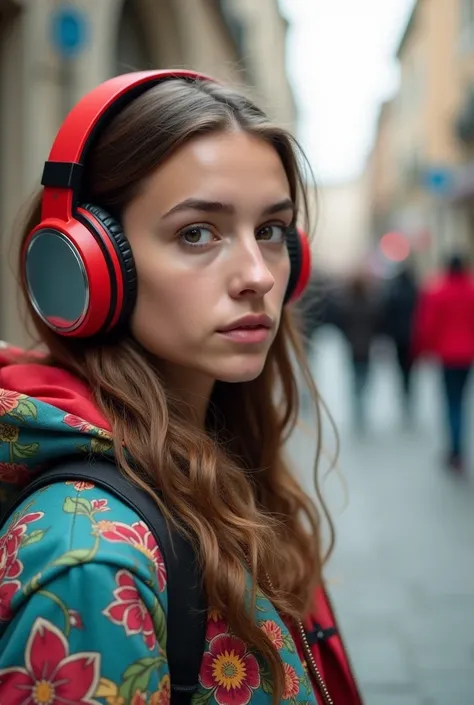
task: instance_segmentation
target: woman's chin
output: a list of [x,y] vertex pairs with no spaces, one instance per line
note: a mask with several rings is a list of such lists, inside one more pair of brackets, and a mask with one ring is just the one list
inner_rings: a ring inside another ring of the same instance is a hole
[[257,361],[248,361],[239,365],[227,366],[223,366],[223,368],[214,372],[216,379],[222,382],[235,383],[249,382],[257,378],[261,373],[264,367],[265,359]]

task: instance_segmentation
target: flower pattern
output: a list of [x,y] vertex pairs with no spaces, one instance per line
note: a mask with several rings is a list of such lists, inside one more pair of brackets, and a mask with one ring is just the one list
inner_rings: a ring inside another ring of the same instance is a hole
[[155,564],[158,578],[160,592],[164,590],[166,586],[166,570],[164,561],[159,548],[153,535],[145,524],[141,521],[133,523],[131,526],[118,522],[104,521],[97,522],[96,528],[102,537],[111,542],[128,543],[143,554]]
[[67,703],[85,705],[100,705],[93,698],[99,680],[100,654],[92,652],[69,655],[69,646],[64,636],[56,626],[39,616],[34,623],[27,642],[25,653],[25,667],[0,669],[0,686],[4,700],[9,705],[23,705],[30,703],[37,705],[63,705]]
[[6,533],[0,536],[0,585],[4,579],[16,579],[21,575],[23,568],[22,562],[18,558],[18,552],[23,541],[29,524],[43,518],[43,512],[33,512],[25,514],[16,520],[12,525],[8,527]]
[[208,612],[206,635],[207,640],[210,641],[217,635],[222,634],[226,632],[228,628],[228,624],[219,611],[211,608]]
[[170,679],[168,675],[165,675],[160,682],[159,687],[157,691],[151,695],[150,705],[169,705],[171,698]]
[[77,429],[85,433],[86,433],[95,428],[94,425],[75,415],[71,414],[66,414],[63,418],[63,423],[64,423],[72,428]]
[[92,432],[103,439],[111,439],[112,437],[110,431],[100,428],[80,417],[69,413],[64,415],[62,420],[64,424],[83,433],[87,434]]
[[4,416],[17,409],[21,399],[25,399],[26,395],[21,394],[17,392],[0,388],[0,416]]
[[6,582],[6,581],[0,584],[0,623],[5,622],[10,620],[12,616],[11,605],[11,601],[22,585],[19,581],[14,581]]
[[114,592],[115,601],[110,604],[103,612],[113,623],[124,626],[127,635],[138,634],[142,634],[145,642],[147,646],[150,650],[154,648],[156,641],[153,622],[150,614],[141,599],[132,575],[128,571],[122,570],[117,573],[116,578],[117,587]]
[[70,625],[78,629],[83,629],[84,626],[82,620],[81,616],[79,612],[75,610],[69,609],[68,612]]
[[[92,438],[90,442],[90,452],[98,454],[103,454],[109,452],[113,447],[113,441],[106,437],[97,437],[99,438]],[[99,433],[98,436],[102,436],[104,435]]]
[[285,686],[283,695],[283,699],[294,699],[298,695],[300,688],[300,680],[294,668],[290,664],[284,663],[285,681]]
[[103,512],[110,511],[110,509],[107,505],[109,500],[105,499],[93,499],[91,503],[93,512]]
[[[0,533],[0,704],[16,705],[169,705],[171,692],[166,653],[166,572],[163,557],[148,527],[125,505],[91,483],[72,482],[41,489]],[[13,498],[21,486],[60,454],[104,452],[112,448],[111,432],[45,402],[13,391],[0,389],[0,500]],[[267,665],[230,631],[227,620],[215,610],[209,611],[197,700],[201,705],[271,705],[273,684]],[[290,633],[263,593],[259,593],[255,619],[278,650],[285,666],[285,699],[292,704],[316,702]],[[91,571],[90,589],[85,592],[74,578],[84,568]],[[64,526],[74,526],[74,542],[65,550]],[[60,581],[71,571],[71,580]],[[112,560],[118,563],[110,574]],[[156,579],[146,578],[151,570]],[[120,544],[134,548],[121,550]],[[60,514],[70,523],[65,525]]]
[[260,672],[258,663],[254,655],[249,652],[245,643],[238,638],[225,634],[218,635],[210,642],[209,651],[204,653],[200,677],[200,684],[207,689],[213,689],[216,702],[220,705],[248,705],[253,693],[260,685]]
[[[146,590],[153,590],[157,607],[147,608],[133,573],[123,566],[115,572],[113,585],[108,593],[97,592],[103,601],[98,612],[91,613],[94,590],[82,600],[54,590],[48,595],[49,583],[42,600],[53,600],[59,622],[50,622],[41,617],[32,623],[19,661],[2,664],[2,639],[0,635],[0,701],[14,704],[47,705],[83,704],[88,705],[171,705],[169,674],[161,669],[166,662],[164,635],[166,631],[165,616],[158,599],[166,586],[166,575],[159,588],[157,582],[146,584]],[[202,705],[246,705],[250,702],[262,705],[270,705],[272,698],[271,673],[242,640],[233,636],[223,615],[211,608],[208,615],[205,651],[203,655],[197,698]],[[137,552],[136,563],[156,565],[164,562],[156,544],[145,523],[117,521],[117,501],[103,495],[103,490],[92,488],[86,496],[70,498],[68,486],[64,484],[63,512],[74,516],[75,525],[83,527],[82,540],[98,546],[109,543],[131,545]],[[32,510],[31,506],[13,519],[4,536],[0,536],[2,582],[0,578],[0,626],[15,618],[12,606],[18,592],[27,593],[46,568],[43,563],[37,566],[39,572],[22,586],[18,578],[25,573],[24,557],[35,556],[35,552],[26,553],[29,542],[39,540],[54,527],[44,529],[47,513]],[[284,624],[276,616],[270,604],[259,597],[258,609],[259,625],[280,652],[285,665],[285,700],[294,705],[300,702],[316,704],[307,687],[308,680],[296,653],[286,650],[289,634]],[[110,648],[112,642],[115,654],[133,654],[133,659],[119,672],[101,672],[103,658],[112,658]],[[80,560],[93,560],[94,552],[74,547],[60,557],[59,564],[73,566]],[[97,519],[104,510],[110,511],[114,520]],[[137,639],[142,649],[137,660]],[[31,527],[42,519],[39,529]],[[72,646],[80,638],[80,648]],[[135,644],[128,652],[131,641]]]
[[93,483],[85,481],[68,481],[64,484],[68,485],[72,485],[77,492],[80,492],[88,490],[94,489],[95,485]]
[[275,622],[271,620],[267,620],[259,624],[276,649],[279,650],[283,647],[284,642],[281,628]]
[[0,443],[4,442],[7,443],[14,443],[18,440],[19,436],[19,431],[18,427],[8,424],[4,423],[0,423]]
[[32,474],[30,470],[26,464],[12,463],[6,463],[0,462],[0,481],[19,485],[23,484],[31,478]]

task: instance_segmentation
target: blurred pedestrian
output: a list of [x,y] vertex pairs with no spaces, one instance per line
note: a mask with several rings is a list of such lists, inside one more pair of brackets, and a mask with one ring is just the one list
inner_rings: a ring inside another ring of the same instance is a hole
[[414,350],[417,355],[433,356],[440,362],[442,371],[445,409],[448,428],[449,444],[447,459],[449,467],[459,470],[463,469],[465,458],[464,438],[465,420],[464,398],[469,375],[474,359],[474,280],[463,257],[457,254],[449,259],[444,273],[432,280],[423,288],[415,318],[414,335]]
[[357,430],[362,431],[366,428],[366,390],[369,378],[370,368],[370,357],[372,345],[378,330],[379,322],[379,307],[372,286],[368,277],[364,272],[358,272],[350,280],[348,286],[343,289],[339,298],[337,306],[337,322],[349,345],[352,366],[353,380],[353,409],[354,425]]
[[409,424],[412,420],[412,380],[413,358],[412,340],[413,318],[418,298],[418,288],[413,268],[406,263],[389,283],[386,291],[381,312],[381,322],[382,330],[393,342],[395,348],[397,365],[400,373],[403,398],[404,417]]

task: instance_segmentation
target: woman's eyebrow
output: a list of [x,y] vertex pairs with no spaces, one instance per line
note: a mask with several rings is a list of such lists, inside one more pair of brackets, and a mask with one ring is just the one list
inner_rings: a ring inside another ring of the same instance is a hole
[[287,198],[265,208],[262,215],[270,215],[284,211],[290,210],[294,213],[296,212],[296,208],[295,204],[291,198]]
[[[213,201],[202,199],[189,198],[179,203],[169,210],[162,218],[166,218],[176,213],[188,210],[229,214],[231,215],[235,214],[235,207],[230,204],[223,203],[219,201]],[[263,209],[262,215],[271,215],[283,211],[290,210],[295,211],[295,205],[291,198],[286,198]]]

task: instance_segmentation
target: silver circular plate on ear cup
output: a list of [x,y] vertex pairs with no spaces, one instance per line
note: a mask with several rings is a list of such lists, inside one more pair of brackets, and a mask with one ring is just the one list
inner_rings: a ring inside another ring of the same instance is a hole
[[34,309],[43,322],[54,331],[61,332],[73,331],[80,325],[87,313],[89,306],[90,294],[87,274],[81,256],[72,242],[60,232],[52,229],[41,229],[33,236],[28,246],[25,258],[25,277],[29,298]]

